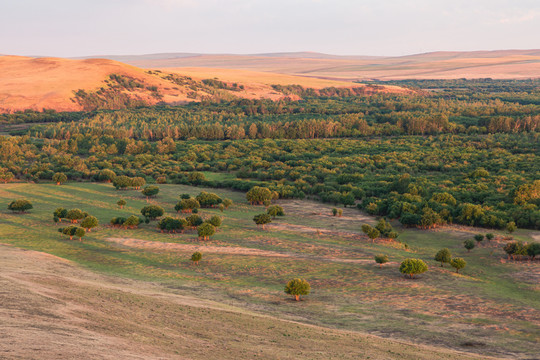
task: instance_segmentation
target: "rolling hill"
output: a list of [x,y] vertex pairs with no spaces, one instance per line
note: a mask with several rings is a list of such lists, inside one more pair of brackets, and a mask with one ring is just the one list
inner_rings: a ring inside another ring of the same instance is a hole
[[[283,85],[296,84],[317,89],[334,86],[343,87],[361,87],[365,85],[340,81],[316,79],[308,77],[266,73],[254,71],[213,69],[175,68],[160,70],[148,70],[109,59],[83,59],[37,58],[14,56],[1,56],[0,61],[0,112],[7,113],[29,109],[35,110],[52,109],[59,111],[72,111],[102,109],[117,109],[131,106],[165,104],[180,104],[210,98],[228,99],[241,98],[255,99],[264,98],[275,100],[286,97],[283,93],[278,92],[270,85],[277,84]],[[395,92],[406,91],[397,87],[385,87],[376,89],[366,88],[368,92],[388,91]]]

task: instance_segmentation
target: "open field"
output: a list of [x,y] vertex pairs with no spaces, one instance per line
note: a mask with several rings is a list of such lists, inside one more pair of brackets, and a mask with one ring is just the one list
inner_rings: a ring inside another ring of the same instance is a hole
[[[205,209],[200,211],[202,217],[217,214],[223,216],[224,224],[210,241],[203,243],[190,230],[183,234],[161,234],[152,223],[135,230],[114,229],[106,225],[113,216],[137,214],[147,201],[137,191],[117,191],[109,184],[69,183],[62,186],[46,184],[0,184],[0,243],[47,253],[56,257],[1,246],[2,303],[11,304],[10,313],[2,312],[0,331],[10,338],[7,356],[15,358],[29,354],[36,338],[48,342],[45,331],[56,331],[67,352],[75,356],[85,349],[99,353],[102,345],[125,357],[186,358],[207,358],[209,353],[220,354],[220,358],[254,357],[269,358],[352,358],[391,359],[475,358],[462,352],[502,358],[531,359],[535,357],[539,335],[540,305],[538,299],[539,262],[508,262],[501,251],[503,234],[468,253],[461,245],[479,229],[452,227],[430,231],[397,228],[400,233],[399,239],[409,245],[409,251],[396,242],[379,241],[373,244],[359,231],[362,223],[376,221],[354,209],[345,209],[342,218],[331,217],[330,206],[308,201],[279,201],[288,215],[274,221],[266,231],[257,229],[251,219],[265,208],[247,205],[243,193],[224,190],[208,190],[236,201],[229,210]],[[100,227],[87,234],[83,242],[71,241],[58,233],[51,213],[58,206],[85,210],[100,219]],[[153,202],[175,215],[173,207],[181,193],[198,194],[203,188],[176,185],[160,185],[161,192]],[[313,292],[298,304],[283,293],[284,282],[294,277],[303,277],[311,283]],[[407,257],[419,257],[428,263],[431,270],[414,280],[406,279],[398,273],[399,262]],[[467,260],[468,266],[458,275],[447,264],[443,269],[431,258],[443,246]],[[27,215],[12,214],[5,211],[8,201],[24,197],[34,203],[34,209]],[[377,253],[387,253],[391,261],[380,268],[372,260]],[[188,257],[198,248],[204,257],[198,266],[191,265]],[[514,237],[529,242],[538,232],[520,230]],[[60,358],[51,345],[39,345],[52,358]],[[115,204],[120,197],[129,203],[122,211]],[[24,322],[29,316],[40,324],[30,327]],[[193,352],[193,344],[199,344],[200,350]]]

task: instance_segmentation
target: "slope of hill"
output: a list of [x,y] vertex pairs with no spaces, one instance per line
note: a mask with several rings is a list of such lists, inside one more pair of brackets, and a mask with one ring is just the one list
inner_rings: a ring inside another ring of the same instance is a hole
[[[109,59],[97,59],[75,60],[56,58],[36,58],[13,56],[2,56],[0,60],[0,112],[10,112],[29,109],[35,110],[50,109],[61,111],[93,110],[98,108],[113,109],[142,105],[167,104],[178,104],[210,98],[228,99],[239,98],[259,99],[264,98],[275,100],[286,97],[283,93],[278,92],[272,88],[273,84],[296,84],[317,89],[334,86],[343,87],[362,87],[363,85],[331,80],[324,80],[298,76],[238,71],[223,71],[219,69],[184,69],[146,70]],[[386,87],[377,89],[365,88],[370,92],[402,92],[406,90],[396,87]]]
[[237,69],[299,75],[346,81],[373,79],[387,80],[406,79],[434,79],[479,78],[510,79],[540,78],[540,50],[502,50],[500,51],[449,52],[436,52],[396,57],[335,56],[315,53],[284,53],[249,55],[229,55],[225,54],[181,56],[172,55],[168,58],[164,56],[152,59],[145,57],[133,57],[127,63],[142,67],[160,68],[179,67],[201,67]]

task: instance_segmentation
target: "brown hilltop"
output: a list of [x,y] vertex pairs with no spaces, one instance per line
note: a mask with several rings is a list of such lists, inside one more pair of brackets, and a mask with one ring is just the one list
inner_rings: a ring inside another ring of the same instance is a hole
[[[180,68],[153,71],[140,68],[117,61],[105,59],[88,59],[78,60],[58,58],[36,58],[16,56],[0,56],[0,112],[7,113],[29,109],[35,110],[52,109],[59,111],[68,111],[89,110],[97,108],[118,108],[134,105],[153,105],[158,103],[177,104],[214,97],[225,98],[267,98],[275,100],[285,97],[282,93],[276,92],[270,85],[275,84],[285,85],[295,84],[318,89],[326,87],[360,87],[364,85],[341,81],[318,79],[300,76],[241,70],[197,68],[184,69]],[[223,89],[205,85],[202,79],[216,79],[225,83],[227,87]],[[377,92],[405,92],[404,88],[390,87],[381,87]],[[83,98],[75,99],[75,92],[84,89]],[[238,88],[232,88],[234,83],[238,84]]]

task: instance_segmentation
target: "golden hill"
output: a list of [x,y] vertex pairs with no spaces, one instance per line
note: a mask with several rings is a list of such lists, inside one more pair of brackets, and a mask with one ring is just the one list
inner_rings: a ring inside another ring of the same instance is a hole
[[[360,87],[364,85],[332,80],[315,79],[308,77],[265,73],[260,72],[203,68],[147,70],[113,60],[101,59],[74,60],[58,58],[35,58],[15,56],[1,56],[0,61],[0,112],[11,112],[29,109],[37,110],[50,109],[65,111],[92,110],[98,108],[108,108],[112,109],[138,105],[171,104],[179,104],[209,98],[231,99],[236,98],[267,98],[275,100],[285,97],[282,93],[276,92],[271,85],[276,84],[284,85],[295,84],[318,89],[326,87]],[[386,87],[368,91],[403,92],[406,90],[396,87]]]

